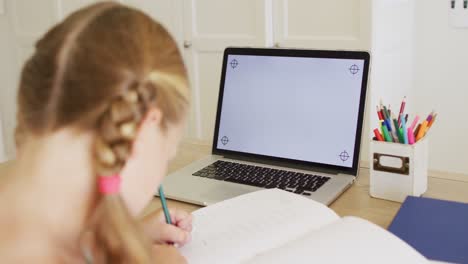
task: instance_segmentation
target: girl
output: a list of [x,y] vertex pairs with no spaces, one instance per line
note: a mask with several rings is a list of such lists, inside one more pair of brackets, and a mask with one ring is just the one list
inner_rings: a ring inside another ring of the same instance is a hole
[[2,262],[67,263],[150,263],[154,261],[176,263],[185,262],[175,248],[166,242],[184,244],[190,240],[191,216],[185,212],[171,211],[173,226],[164,224],[164,217],[160,212],[150,216],[138,224],[134,219],[151,199],[166,171],[168,162],[175,154],[189,105],[189,95],[186,71],[175,42],[163,27],[141,12],[113,3],[100,3],[76,12],[54,27],[37,43],[35,52],[23,68],[19,89],[16,139],[18,148],[17,160],[7,174],[0,179],[0,204],[3,209],[0,213],[0,256]]

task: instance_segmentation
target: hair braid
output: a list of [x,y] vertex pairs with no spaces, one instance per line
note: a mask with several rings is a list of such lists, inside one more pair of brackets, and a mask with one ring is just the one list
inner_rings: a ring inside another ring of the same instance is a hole
[[111,102],[109,108],[102,116],[98,122],[98,134],[96,140],[96,150],[97,158],[96,171],[98,175],[103,176],[119,173],[122,168],[125,164],[130,154],[132,143],[135,137],[137,130],[139,124],[142,120],[144,113],[146,107],[142,107],[143,105],[137,90],[129,90],[126,94],[115,99]]
[[[99,120],[95,146],[96,156],[95,160],[96,164],[96,173],[98,177],[104,177],[119,174],[130,155],[132,146],[139,126],[143,119],[147,109],[147,104],[142,96],[137,89],[131,88],[124,94],[114,98],[107,109]],[[148,244],[138,227],[134,222],[120,196],[121,195],[103,195],[96,211],[98,223],[95,227],[96,239],[97,244],[105,245],[104,252],[122,252],[121,254],[105,256],[104,263],[113,263],[116,261],[134,263],[146,263],[150,260]],[[137,254],[129,254],[124,250],[127,249],[129,244],[133,247],[132,252],[141,252]],[[139,257],[137,259],[121,259],[129,256]],[[104,217],[107,221],[98,221]],[[120,216],[117,217],[111,217],[117,214]],[[134,234],[132,237],[128,234]]]

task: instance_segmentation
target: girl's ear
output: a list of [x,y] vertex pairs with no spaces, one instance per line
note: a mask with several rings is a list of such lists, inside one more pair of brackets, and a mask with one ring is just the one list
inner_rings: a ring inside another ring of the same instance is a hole
[[146,122],[147,123],[153,124],[160,125],[162,120],[162,113],[160,109],[156,108],[150,108],[146,115],[143,119],[141,126],[144,126]]
[[143,147],[152,140],[155,135],[159,129],[162,122],[162,118],[163,116],[161,110],[157,108],[151,108],[146,114],[141,123],[139,127],[133,143],[132,151],[131,156],[133,157],[138,150]]

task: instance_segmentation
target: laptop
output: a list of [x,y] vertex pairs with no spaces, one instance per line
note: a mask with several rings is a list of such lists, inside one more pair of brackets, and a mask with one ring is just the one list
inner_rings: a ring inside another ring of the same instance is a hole
[[328,205],[354,183],[358,173],[360,148],[370,57],[369,53],[358,51],[341,51],[247,48],[227,48],[224,52],[212,151],[212,155],[197,161],[167,176],[163,184],[168,198],[201,205],[208,205],[243,194],[267,188],[277,188],[298,194]]

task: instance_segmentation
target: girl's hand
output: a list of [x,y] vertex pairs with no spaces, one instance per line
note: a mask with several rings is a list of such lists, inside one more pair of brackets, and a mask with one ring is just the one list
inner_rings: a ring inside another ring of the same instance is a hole
[[154,258],[157,262],[158,263],[180,264],[185,264],[187,263],[186,259],[182,256],[174,246],[166,245],[153,245],[152,247],[152,251]]
[[182,246],[189,242],[191,240],[192,222],[192,215],[184,211],[175,209],[169,209],[172,224],[170,225],[166,223],[164,213],[162,209],[160,209],[146,216],[142,219],[142,223],[145,233],[149,235],[150,239],[155,243],[162,244],[173,243]]

